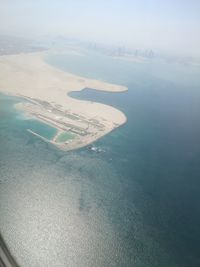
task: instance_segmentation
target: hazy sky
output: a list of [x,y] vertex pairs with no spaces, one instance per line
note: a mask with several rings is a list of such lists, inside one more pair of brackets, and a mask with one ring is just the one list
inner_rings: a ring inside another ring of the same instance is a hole
[[135,46],[147,48],[159,48],[169,50],[182,51],[191,54],[200,54],[200,0],[102,0],[26,0],[0,0],[0,33],[11,33],[23,35],[24,34],[64,34],[97,41],[118,43],[126,45],[129,44]]

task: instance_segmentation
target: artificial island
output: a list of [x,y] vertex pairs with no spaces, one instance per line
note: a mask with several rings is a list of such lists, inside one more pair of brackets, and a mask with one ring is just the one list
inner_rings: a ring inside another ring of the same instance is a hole
[[57,129],[57,133],[52,140],[48,140],[34,131],[27,129],[30,133],[35,135],[42,139],[55,145],[59,148],[66,151],[80,148],[92,143],[98,139],[126,122],[126,117],[122,112],[115,108],[104,104],[88,101],[77,100],[69,96],[70,91],[80,91],[86,88],[111,92],[119,92],[126,91],[128,87],[107,83],[102,81],[89,79],[72,74],[54,67],[45,62],[46,52],[26,53],[12,55],[4,55],[0,56],[0,91],[15,96],[20,96],[24,101],[16,104],[16,108],[22,110],[28,117],[37,119]]

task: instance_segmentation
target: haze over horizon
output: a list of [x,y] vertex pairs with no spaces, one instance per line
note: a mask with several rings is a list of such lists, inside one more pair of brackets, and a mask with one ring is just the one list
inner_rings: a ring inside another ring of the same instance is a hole
[[25,36],[50,35],[59,34],[88,40],[113,44],[120,44],[145,48],[159,49],[172,52],[184,53],[187,55],[200,55],[199,46],[200,48],[200,20],[199,16],[200,10],[200,2],[195,0],[190,1],[172,0],[167,1],[151,0],[132,1],[128,0],[121,1],[115,0],[105,1],[87,0],[83,1],[79,0],[71,1],[57,0],[59,1],[43,0],[39,1],[29,0],[4,1],[0,0],[0,34],[5,34]]

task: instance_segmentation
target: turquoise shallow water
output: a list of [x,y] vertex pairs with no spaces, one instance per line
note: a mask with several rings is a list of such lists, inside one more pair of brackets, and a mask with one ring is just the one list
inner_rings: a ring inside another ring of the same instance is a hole
[[199,69],[187,66],[169,64],[157,61],[140,64],[113,60],[107,57],[94,54],[89,54],[84,57],[68,55],[50,55],[48,62],[62,68],[82,75],[125,84],[129,87],[129,92],[116,94],[99,92],[88,89],[70,94],[72,97],[111,104],[124,112],[128,119],[128,123],[94,143],[106,152],[97,154],[84,148],[80,150],[65,153],[29,134],[25,130],[27,125],[11,107],[16,99],[0,97],[0,174],[1,179],[0,190],[0,229],[21,266],[167,266],[200,266],[199,250],[200,234],[199,226],[200,220],[200,210],[199,206],[200,196],[200,112]]
[[[11,97],[1,94],[0,118],[1,119],[0,123],[4,126],[10,127],[11,126],[16,127],[16,130],[12,129],[12,131],[16,131],[17,132],[23,129],[24,133],[27,129],[29,129],[42,136],[50,140],[56,135],[57,131],[58,130],[54,128],[37,120],[28,118],[21,112],[16,109],[15,110],[14,104],[21,101],[25,101],[18,98]],[[12,121],[12,125],[8,124],[10,119]]]
[[56,135],[57,131],[58,130],[48,125],[36,120],[32,119],[28,121],[27,122],[27,127],[31,127],[29,129],[45,138],[49,140],[52,140],[55,135]]

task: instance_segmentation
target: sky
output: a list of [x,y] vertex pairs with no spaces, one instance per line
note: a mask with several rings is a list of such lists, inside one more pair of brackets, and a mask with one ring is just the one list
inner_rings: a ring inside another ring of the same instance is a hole
[[12,34],[24,36],[51,35],[65,35],[82,39],[112,44],[119,44],[141,48],[158,49],[184,53],[194,55],[200,55],[200,0],[101,0],[7,0],[0,0],[0,34]]

